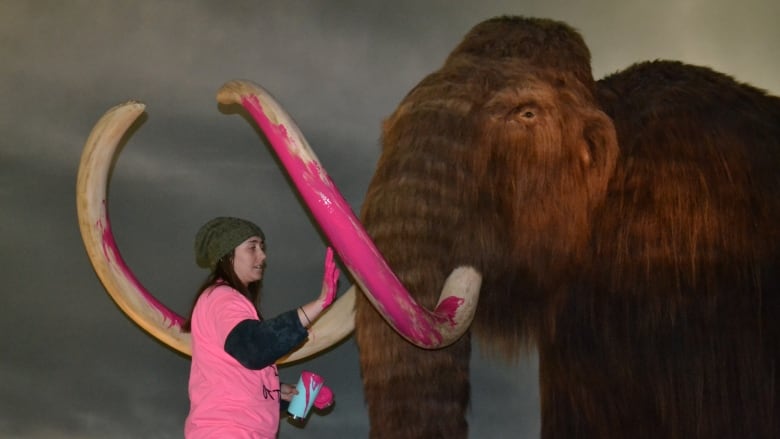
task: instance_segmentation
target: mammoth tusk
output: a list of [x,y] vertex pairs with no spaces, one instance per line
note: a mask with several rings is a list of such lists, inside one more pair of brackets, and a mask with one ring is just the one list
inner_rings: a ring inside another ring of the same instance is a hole
[[482,278],[473,268],[463,267],[454,270],[445,284],[436,309],[432,312],[417,304],[390,268],[318,160],[295,123],[270,94],[260,87],[248,81],[230,81],[218,91],[217,101],[222,104],[240,104],[249,112],[266,136],[306,204],[357,283],[387,322],[402,336],[417,346],[430,349],[443,347],[455,342],[468,328],[475,313]]
[[190,356],[191,350],[189,334],[181,332],[182,318],[154,298],[136,278],[124,261],[115,242],[107,212],[106,192],[111,164],[119,144],[127,129],[145,110],[144,104],[132,101],[117,106],[107,111],[94,127],[85,145],[80,162],[77,183],[77,211],[82,239],[93,267],[108,293],[120,308],[136,323],[156,338],[172,348]]
[[[161,342],[186,355],[191,355],[191,336],[180,330],[184,319],[166,307],[144,288],[124,261],[113,236],[107,211],[107,187],[111,165],[121,140],[127,130],[144,111],[144,104],[130,101],[108,110],[95,125],[85,145],[80,162],[77,183],[77,210],[81,235],[90,261],[109,295],[128,317]],[[286,358],[281,359],[278,363],[295,361],[315,354],[331,346],[351,333],[354,327],[354,287],[327,310],[314,324],[311,330],[315,335],[299,349]]]

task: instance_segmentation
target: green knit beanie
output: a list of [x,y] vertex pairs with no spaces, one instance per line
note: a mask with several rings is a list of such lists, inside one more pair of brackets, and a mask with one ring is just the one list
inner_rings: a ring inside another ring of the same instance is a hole
[[197,265],[204,268],[214,269],[220,259],[250,237],[257,236],[264,240],[264,235],[260,227],[249,221],[238,218],[228,217],[218,217],[209,221],[200,228],[195,237],[195,253]]

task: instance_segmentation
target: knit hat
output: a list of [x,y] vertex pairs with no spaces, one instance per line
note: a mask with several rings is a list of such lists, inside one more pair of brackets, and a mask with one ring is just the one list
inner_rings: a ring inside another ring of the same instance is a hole
[[227,217],[218,217],[209,221],[200,228],[195,237],[195,253],[197,265],[204,268],[214,269],[220,259],[250,237],[257,236],[264,240],[264,235],[260,227],[251,222],[239,218]]

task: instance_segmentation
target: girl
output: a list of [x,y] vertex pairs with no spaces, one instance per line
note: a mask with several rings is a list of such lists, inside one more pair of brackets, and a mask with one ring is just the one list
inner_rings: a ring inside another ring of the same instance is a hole
[[280,384],[275,361],[290,352],[306,339],[308,332],[306,328],[334,299],[339,275],[330,247],[327,252],[322,290],[316,300],[271,319],[263,319],[257,309],[257,301],[266,261],[264,233],[256,224],[239,218],[219,217],[208,222],[199,229],[195,241],[196,262],[201,267],[210,269],[211,273],[197,294],[190,318],[183,324],[183,329],[192,333],[192,362],[189,383],[190,411],[185,424],[185,437],[189,439],[206,438],[276,438],[282,401],[289,402],[296,391],[292,385]]

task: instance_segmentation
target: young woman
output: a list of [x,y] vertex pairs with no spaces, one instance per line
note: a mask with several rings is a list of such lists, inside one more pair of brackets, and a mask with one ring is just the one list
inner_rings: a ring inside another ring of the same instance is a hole
[[305,340],[308,333],[306,328],[334,300],[339,273],[329,248],[327,252],[322,290],[316,300],[271,319],[263,319],[258,311],[257,303],[266,260],[264,234],[256,224],[239,218],[219,217],[208,222],[199,229],[195,241],[196,262],[201,267],[210,269],[211,273],[198,293],[189,319],[182,328],[192,333],[192,362],[189,383],[190,411],[185,424],[185,437],[189,439],[206,438],[276,438],[280,415],[280,401],[289,401],[296,392],[293,386],[280,383],[274,362],[291,351]]

